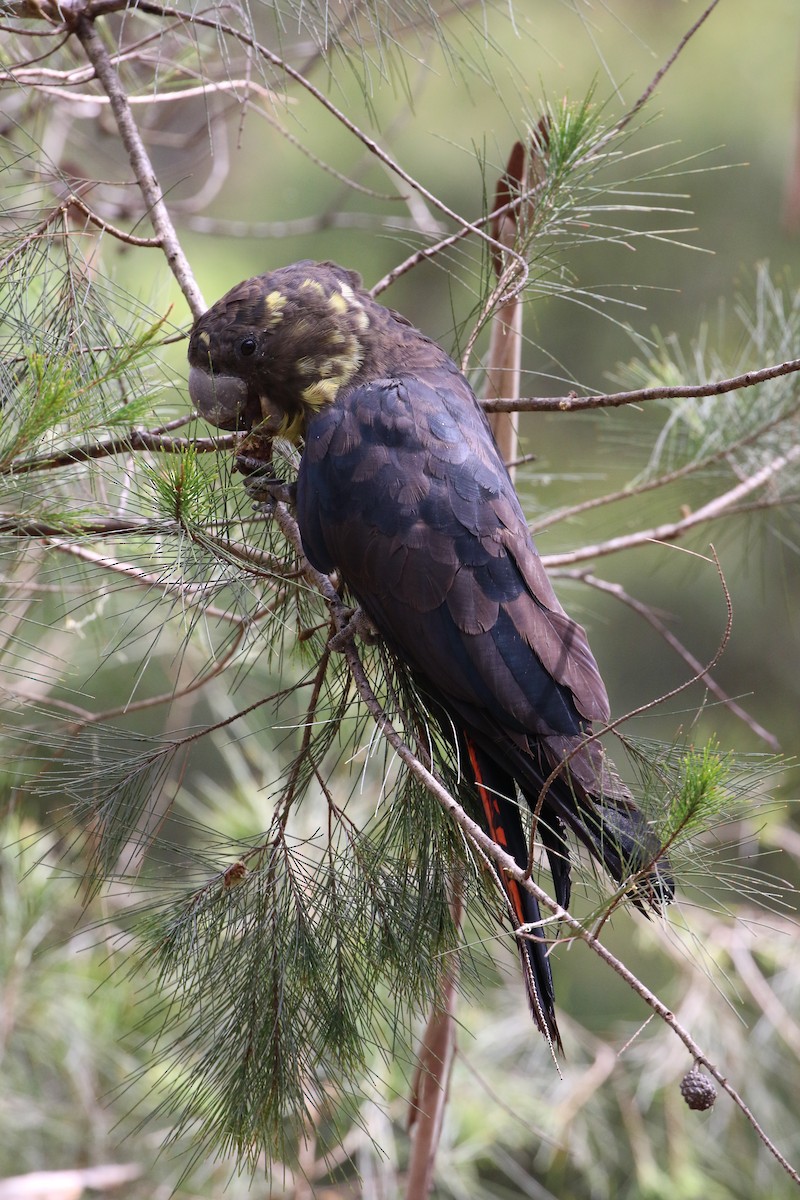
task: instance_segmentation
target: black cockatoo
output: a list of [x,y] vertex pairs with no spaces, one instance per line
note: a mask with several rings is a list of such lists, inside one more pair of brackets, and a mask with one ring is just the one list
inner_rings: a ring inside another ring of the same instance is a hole
[[[394,654],[407,666],[445,734],[456,740],[464,775],[477,789],[488,834],[524,868],[529,850],[518,805],[519,792],[535,811],[544,781],[559,767],[544,796],[535,831],[549,859],[557,901],[567,908],[570,896],[569,829],[619,882],[631,878],[631,895],[640,908],[655,907],[671,897],[673,885],[660,843],[596,741],[583,742],[610,715],[606,691],[584,632],[561,608],[535,549],[520,504],[480,406],[463,374],[440,346],[363,290],[359,275],[333,264],[304,261],[239,283],[200,318],[191,332],[189,391],[199,413],[222,429],[257,429],[267,444],[274,433],[303,446],[296,489],[297,520],[307,558],[322,573],[335,571]],[[551,1043],[560,1044],[547,945],[535,936],[518,939],[533,1017]],[[516,926],[541,921],[536,900],[507,876],[503,883]]]

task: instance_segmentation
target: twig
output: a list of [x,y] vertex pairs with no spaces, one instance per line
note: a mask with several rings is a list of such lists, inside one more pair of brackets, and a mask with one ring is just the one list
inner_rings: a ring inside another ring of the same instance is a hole
[[72,192],[62,206],[65,210],[71,207],[77,208],[84,213],[91,224],[126,244],[139,248],[161,248],[161,241],[156,238],[143,238],[116,227],[93,211],[90,207]]
[[121,574],[144,588],[161,590],[164,594],[174,593],[186,606],[202,605],[204,616],[237,625],[242,621],[241,613],[223,609],[202,602],[209,589],[208,584],[191,584],[179,579],[171,580],[147,571],[131,563],[99,553],[88,547],[54,537],[47,541],[52,548],[102,569]]
[[780,746],[776,738],[734,700],[708,673],[708,668],[703,665],[674,634],[651,607],[628,593],[622,586],[599,578],[586,571],[563,571],[560,576],[578,580],[589,586],[613,596],[629,607],[650,624],[664,640],[695,673],[695,678],[703,682],[712,693],[738,718],[744,723],[775,752],[779,752]]
[[786,454],[777,456],[739,485],[720,495],[696,511],[678,521],[610,539],[605,542],[583,547],[567,553],[542,556],[542,562],[548,568],[563,567],[615,553],[649,542],[669,542],[680,538],[688,531],[704,523],[730,514],[741,499],[761,487],[787,467],[800,460],[800,444],[795,444]]
[[73,525],[67,518],[61,523],[46,520],[28,519],[12,514],[0,512],[0,534],[24,538],[58,538],[68,536],[102,537],[125,533],[158,533],[163,531],[167,523],[162,520],[132,517],[118,518],[96,518],[89,520],[83,520]]
[[[261,95],[266,99],[275,100],[275,93],[251,80],[233,79],[234,80],[207,81],[196,86],[162,92],[151,95],[128,96],[127,101],[132,106],[147,106],[165,104],[218,93],[235,92],[239,89]],[[112,104],[110,96],[100,97],[87,93],[70,91],[66,87],[28,80],[28,86],[41,93],[52,96],[57,99],[95,106]],[[17,78],[18,72],[0,72],[0,82],[4,77]],[[130,55],[114,55],[114,61],[121,62]]]
[[[56,469],[132,451],[155,451],[165,453],[182,453],[190,450],[205,453],[209,453],[232,449],[243,435],[234,433],[205,438],[175,438],[167,436],[159,430],[147,430],[135,428],[118,437],[77,445],[59,453],[23,460],[16,460],[1,473],[10,473],[17,475],[43,470]],[[189,414],[174,424],[181,425],[191,420],[194,414]]]
[[81,13],[75,21],[75,32],[110,102],[120,136],[128,155],[128,159],[148,209],[154,230],[171,270],[179,285],[194,318],[198,318],[205,311],[206,306],[176,234],[153,167],[132,115],[127,95],[91,17]]
[[758,966],[753,955],[732,932],[728,930],[728,936],[722,943],[729,955],[739,977],[744,983],[756,1003],[777,1034],[795,1058],[800,1057],[800,1026],[794,1016],[786,1008]]
[[526,411],[548,411],[567,412],[582,411],[599,408],[609,408],[661,399],[696,398],[718,395],[753,386],[785,375],[800,372],[800,357],[719,381],[697,384],[668,386],[664,385],[615,393],[580,396],[574,393],[564,396],[508,398],[488,399],[481,401],[486,412]]
[[676,47],[665,63],[657,72],[631,108],[611,130],[601,140],[595,151],[605,144],[627,127],[634,118],[645,106],[664,77],[677,60],[689,42],[707,20],[718,5],[719,0],[711,0],[711,2],[685,34],[681,38]]
[[796,416],[800,410],[799,404],[771,418],[740,438],[726,444],[706,456],[687,463],[675,469],[604,495],[592,497],[584,501],[557,510],[535,521],[528,522],[529,533],[534,534],[542,529],[549,529],[557,523],[605,505],[634,498],[653,490],[659,490],[693,474],[703,471],[724,459],[728,459],[738,451],[752,444],[784,422]]

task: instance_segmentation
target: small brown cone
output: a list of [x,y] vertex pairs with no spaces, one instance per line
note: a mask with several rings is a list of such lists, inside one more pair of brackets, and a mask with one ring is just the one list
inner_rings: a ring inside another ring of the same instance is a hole
[[696,1068],[692,1068],[683,1078],[680,1085],[680,1090],[684,1100],[691,1110],[703,1111],[711,1109],[715,1102],[717,1094],[716,1087],[711,1079]]

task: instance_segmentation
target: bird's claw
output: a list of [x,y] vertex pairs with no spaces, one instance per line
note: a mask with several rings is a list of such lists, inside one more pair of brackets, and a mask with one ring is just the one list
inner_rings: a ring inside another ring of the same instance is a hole
[[296,485],[275,477],[271,462],[267,462],[244,455],[238,455],[235,462],[236,469],[245,476],[244,487],[253,501],[255,510],[268,514],[272,512],[276,503],[280,501],[294,508],[296,500]]
[[357,636],[365,643],[371,645],[376,643],[379,639],[379,634],[361,608],[352,610],[345,623],[330,639],[328,645],[332,651],[341,652],[348,641]]

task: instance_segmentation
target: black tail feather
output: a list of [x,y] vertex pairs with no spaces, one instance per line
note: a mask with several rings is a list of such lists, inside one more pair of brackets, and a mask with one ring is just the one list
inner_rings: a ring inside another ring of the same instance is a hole
[[605,799],[590,809],[582,807],[581,813],[588,838],[587,845],[617,883],[632,879],[630,897],[640,910],[657,909],[673,900],[675,887],[668,860],[658,839],[643,814],[630,803],[616,800]]
[[[555,1015],[555,994],[544,931],[541,926],[541,913],[537,900],[515,880],[500,872],[501,881],[517,926],[532,925],[536,928],[527,936],[519,936],[517,940],[531,1011],[537,1026],[557,1049],[563,1049]],[[488,832],[494,841],[510,854],[523,871],[528,865],[528,844],[515,796],[516,790],[513,778],[465,736],[464,743],[467,759],[471,765]],[[556,891],[569,898],[569,861],[564,852],[566,848],[559,833],[547,851],[556,857],[558,877]]]

